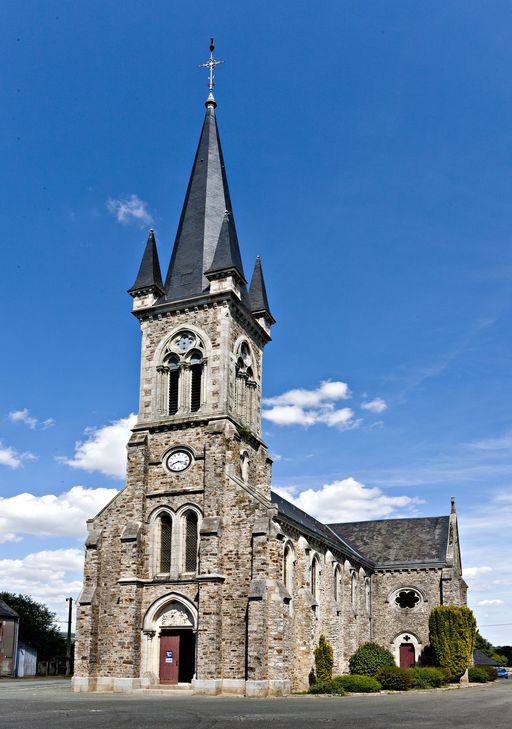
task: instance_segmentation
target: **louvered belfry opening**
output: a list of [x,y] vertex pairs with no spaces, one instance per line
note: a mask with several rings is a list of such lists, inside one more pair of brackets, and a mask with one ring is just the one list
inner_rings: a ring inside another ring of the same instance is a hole
[[186,516],[185,529],[185,572],[195,572],[197,568],[198,529],[198,518],[195,512],[189,511]]
[[178,360],[173,357],[169,362],[169,414],[174,415],[178,411],[179,405],[179,390],[180,372]]
[[190,408],[192,412],[199,410],[201,405],[202,380],[203,364],[202,356],[198,353],[193,353],[191,357],[191,364],[190,368],[191,374],[191,399]]
[[167,514],[162,514],[160,517],[160,564],[159,571],[162,573],[169,573],[171,565],[172,526],[172,518]]

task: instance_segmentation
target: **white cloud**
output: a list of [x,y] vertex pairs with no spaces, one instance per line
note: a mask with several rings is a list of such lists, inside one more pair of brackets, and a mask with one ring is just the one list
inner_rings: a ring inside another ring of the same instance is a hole
[[351,477],[327,484],[316,490],[312,488],[299,492],[295,487],[274,487],[274,490],[303,510],[311,514],[321,521],[327,523],[357,521],[397,516],[405,511],[409,516],[415,505],[422,502],[418,499],[406,496],[387,496],[377,487],[372,488],[365,486]]
[[315,390],[299,389],[294,389],[277,396],[265,399],[264,404],[271,407],[263,410],[262,417],[278,425],[284,426],[291,425],[301,425],[306,427],[316,424],[321,423],[342,429],[350,429],[358,426],[360,421],[354,420],[354,412],[348,407],[337,409],[334,403],[339,400],[344,400],[350,398],[351,394],[347,384],[339,381],[324,381]]
[[476,567],[463,568],[463,576],[466,578],[475,578],[482,575],[493,571],[493,568],[489,566],[480,566]]
[[13,422],[20,422],[26,424],[30,428],[34,430],[38,422],[37,418],[30,416],[30,411],[26,408],[21,410],[13,411],[9,412],[9,419]]
[[126,418],[122,418],[105,426],[97,428],[87,428],[85,432],[88,437],[86,441],[78,441],[75,445],[75,453],[73,458],[59,458],[59,460],[74,468],[83,469],[90,472],[98,471],[108,476],[119,478],[124,478],[126,467],[126,445],[130,436],[131,428],[135,425],[137,418],[133,413]]
[[499,606],[504,604],[504,601],[500,599],[485,599],[480,601],[476,604],[479,606]]
[[501,436],[492,438],[488,438],[473,442],[469,444],[470,447],[478,450],[489,451],[509,450],[512,449],[512,433],[509,432]]
[[9,412],[8,416],[11,421],[17,423],[22,423],[26,425],[31,429],[35,429],[39,425],[43,430],[53,426],[55,424],[55,420],[51,417],[41,421],[37,418],[31,415],[28,407],[23,409]]
[[2,589],[15,593],[30,595],[34,600],[44,603],[53,611],[57,613],[61,629],[65,628],[67,613],[66,597],[72,596],[75,600],[81,590],[83,567],[83,549],[63,549],[35,552],[18,559],[0,559],[0,573],[2,577]]
[[347,384],[339,381],[323,381],[318,388],[313,390],[301,389],[294,389],[286,392],[278,396],[264,399],[264,403],[268,405],[277,405],[307,407],[312,407],[317,406],[326,401],[336,401],[342,399],[349,399],[351,395]]
[[42,536],[64,536],[83,537],[86,532],[86,520],[92,517],[119,492],[114,488],[87,488],[80,486],[75,486],[68,491],[58,495],[50,494],[39,496],[29,493],[24,493],[6,498],[0,498],[0,543],[8,541],[20,541],[20,534]]
[[0,440],[0,465],[4,465],[12,469],[16,469],[20,468],[25,460],[35,460],[36,456],[30,452],[19,453],[15,448],[8,446],[4,446]]
[[370,401],[362,402],[361,406],[362,409],[375,413],[380,413],[384,412],[387,408],[387,404],[383,398],[377,397]]
[[108,210],[115,216],[117,221],[123,224],[128,224],[134,222],[138,223],[142,227],[152,223],[152,217],[147,207],[147,203],[142,200],[135,194],[133,194],[123,199],[109,199],[106,204]]

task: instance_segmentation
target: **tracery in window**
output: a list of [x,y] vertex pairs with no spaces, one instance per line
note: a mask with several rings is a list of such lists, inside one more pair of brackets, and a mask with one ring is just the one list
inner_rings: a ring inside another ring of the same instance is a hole
[[395,599],[395,604],[401,609],[411,609],[416,607],[420,603],[421,599],[420,595],[416,590],[412,589],[405,589],[397,592]]
[[235,406],[238,417],[251,428],[255,429],[257,427],[256,418],[256,381],[254,375],[253,365],[251,352],[249,346],[246,342],[242,342],[238,347],[235,371]]
[[195,511],[190,510],[184,516],[184,572],[197,572],[198,543],[198,517]]
[[165,346],[162,356],[161,364],[157,366],[158,378],[158,410],[161,415],[178,415],[199,411],[205,400],[206,390],[204,386],[204,373],[206,360],[204,344],[197,334],[184,330],[175,334]]

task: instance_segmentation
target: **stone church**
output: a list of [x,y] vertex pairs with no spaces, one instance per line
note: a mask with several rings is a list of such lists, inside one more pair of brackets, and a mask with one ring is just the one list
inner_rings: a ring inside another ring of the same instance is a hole
[[196,694],[280,695],[307,688],[320,633],[334,646],[335,673],[347,672],[349,657],[360,644],[372,640],[391,650],[400,666],[418,663],[428,641],[428,616],[432,607],[442,604],[466,604],[466,586],[462,578],[455,506],[447,516],[323,524],[270,490],[272,461],[261,433],[262,356],[275,321],[270,310],[260,259],[256,260],[249,287],[244,272],[216,119],[216,103],[211,91],[167,273],[162,279],[154,231],[150,231],[137,278],[129,291],[142,332],[139,415],[127,446],[126,486],[88,525],[83,589],[78,600],[74,687],[75,691],[128,691],[161,684],[185,684]]

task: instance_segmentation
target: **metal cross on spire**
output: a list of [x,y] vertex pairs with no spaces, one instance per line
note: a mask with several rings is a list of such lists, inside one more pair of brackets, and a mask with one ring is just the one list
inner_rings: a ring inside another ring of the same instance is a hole
[[211,38],[209,47],[210,51],[210,56],[209,60],[205,63],[199,65],[200,68],[209,68],[209,95],[206,104],[212,103],[216,106],[215,101],[213,94],[214,80],[215,77],[214,72],[215,66],[224,63],[224,61],[214,59],[213,52],[215,47],[213,38]]

